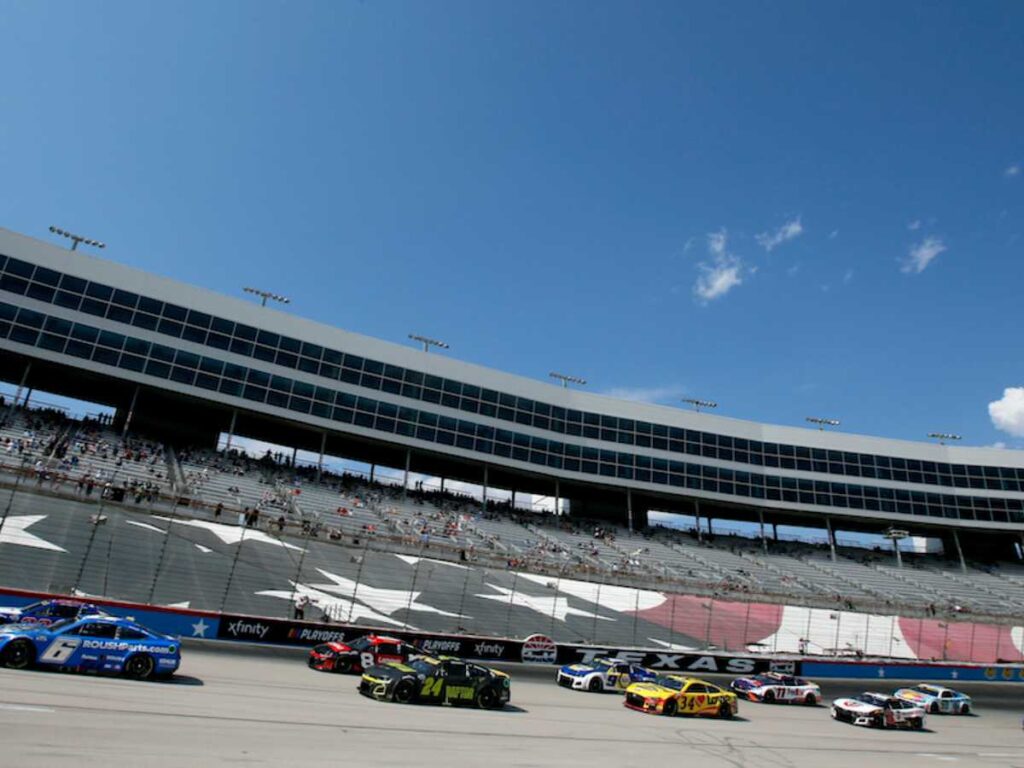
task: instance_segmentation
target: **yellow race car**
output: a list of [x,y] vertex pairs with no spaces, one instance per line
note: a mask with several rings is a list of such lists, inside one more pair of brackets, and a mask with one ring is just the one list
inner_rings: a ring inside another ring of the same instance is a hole
[[650,714],[675,715],[710,715],[728,719],[738,713],[738,700],[736,694],[701,680],[673,674],[663,674],[650,681],[631,684],[626,690],[624,706]]

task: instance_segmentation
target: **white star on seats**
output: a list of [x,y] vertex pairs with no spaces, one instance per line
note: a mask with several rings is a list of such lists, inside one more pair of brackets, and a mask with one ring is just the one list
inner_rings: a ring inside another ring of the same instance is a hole
[[146,523],[135,521],[128,520],[127,524],[131,525],[158,533],[166,536],[166,531],[155,526]]
[[560,579],[532,574],[520,573],[519,577],[545,586],[554,585],[558,591],[618,612],[633,612],[647,610],[657,607],[666,601],[666,596],[660,592],[606,584],[587,582],[571,579]]
[[477,597],[526,608],[541,614],[564,622],[569,615],[612,621],[613,619],[605,617],[589,612],[570,607],[566,598],[560,597],[541,597],[523,594],[504,587],[492,584],[487,584],[493,589],[500,591],[500,595],[488,594],[476,594]]
[[192,636],[206,638],[206,632],[209,627],[201,617],[198,622],[191,625],[193,629]]
[[405,590],[377,588],[351,580],[333,573],[317,568],[318,572],[328,579],[331,583],[312,584],[311,587],[357,599],[372,606],[377,610],[391,615],[397,611],[403,609],[432,613],[450,617],[456,617],[460,615],[441,610],[417,601],[422,592]]
[[210,531],[225,544],[237,544],[243,541],[263,543],[286,548],[302,552],[302,548],[274,538],[260,530],[256,529],[198,520],[173,519],[161,516],[159,519],[167,520],[173,523]]
[[201,552],[205,554],[213,551],[213,550],[198,543],[194,543],[194,546]]
[[0,545],[5,543],[67,553],[67,550],[26,531],[26,529],[44,519],[47,515],[26,515],[22,516],[9,516],[0,530]]
[[432,563],[469,570],[469,566],[458,563],[432,558],[423,558],[415,556],[396,554],[397,558],[410,565],[415,567],[420,562]]
[[[295,591],[283,590],[266,590],[255,594],[297,602],[299,598],[305,597],[324,611],[334,620],[351,623],[363,618],[376,622],[381,622],[397,626],[406,626],[402,623],[378,612],[370,607],[348,599],[327,593],[312,586],[292,582]],[[410,625],[407,629],[414,629]]]

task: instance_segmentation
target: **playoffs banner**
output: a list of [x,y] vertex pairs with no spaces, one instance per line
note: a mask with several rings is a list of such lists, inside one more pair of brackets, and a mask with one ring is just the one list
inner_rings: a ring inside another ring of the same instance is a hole
[[336,641],[347,642],[370,633],[380,634],[399,639],[414,645],[429,654],[458,656],[486,661],[523,662],[524,641],[476,637],[455,636],[348,625],[323,624],[232,615],[222,615],[218,626],[217,639],[226,640],[310,647],[317,644]]

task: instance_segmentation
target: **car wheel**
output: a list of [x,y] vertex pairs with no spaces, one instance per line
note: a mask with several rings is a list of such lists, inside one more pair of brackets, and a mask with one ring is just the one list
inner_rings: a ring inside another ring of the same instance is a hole
[[719,707],[718,714],[720,718],[725,719],[731,719],[733,716],[733,711],[731,707],[728,702],[722,702]]
[[923,718],[916,718],[912,720],[911,725],[912,729],[919,730],[923,729]]
[[676,715],[678,708],[677,702],[673,699],[669,699],[663,704],[662,714],[666,716],[672,716]]
[[347,658],[337,658],[333,668],[333,672],[346,674],[351,672],[353,664],[351,659]]
[[962,715],[966,715],[970,713],[970,705],[966,703],[962,703],[958,712]]
[[592,677],[588,684],[588,690],[591,692],[598,692],[603,690],[604,686],[600,678],[600,677],[596,676]]
[[482,709],[493,709],[498,706],[499,700],[497,693],[490,687],[488,687],[483,689],[478,693],[476,701],[477,706]]
[[155,669],[155,663],[153,658],[147,654],[138,654],[130,657],[125,664],[124,670],[126,675],[133,678],[141,680],[147,679],[151,677]]
[[415,689],[413,681],[409,680],[401,680],[395,687],[393,695],[393,700],[398,703],[410,703],[414,697]]
[[941,711],[938,702],[933,702],[929,707],[928,711],[932,714],[937,714]]
[[807,706],[817,706],[817,700],[815,694],[808,694],[805,698],[803,703]]
[[775,695],[774,691],[768,689],[763,696],[764,703],[775,703]]
[[2,662],[3,666],[12,669],[25,669],[31,666],[35,660],[35,649],[31,642],[24,640],[16,640],[7,644],[0,655],[0,662]]
[[881,729],[886,729],[886,723],[884,715],[875,715],[872,725]]

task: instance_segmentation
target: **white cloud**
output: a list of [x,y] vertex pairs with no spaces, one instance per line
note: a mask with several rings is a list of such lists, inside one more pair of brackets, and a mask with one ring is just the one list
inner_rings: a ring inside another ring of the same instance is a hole
[[1019,176],[1021,172],[1021,166],[1015,163],[1008,166],[1004,171],[1004,177],[1011,178]]
[[854,270],[851,268],[847,269],[843,276],[842,280],[844,284],[849,284],[852,280],[854,276]]
[[743,261],[727,251],[728,235],[724,228],[719,231],[708,235],[708,249],[712,262],[702,262],[697,266],[701,273],[694,285],[694,292],[705,303],[725,295],[734,287],[742,283],[743,271]]
[[788,268],[787,268],[786,272],[788,276],[793,277],[799,273],[800,269],[800,263],[795,263]]
[[1004,391],[1002,398],[989,403],[988,410],[993,425],[998,429],[1016,437],[1024,437],[1024,387],[1006,387]]
[[839,230],[832,230],[828,236],[828,239],[833,240],[838,236],[839,232]]
[[756,241],[769,252],[783,243],[790,240],[794,239],[803,233],[803,228],[799,216],[785,223],[773,233],[764,232],[755,236]]
[[617,387],[606,390],[602,394],[614,398],[636,402],[657,403],[677,399],[686,393],[686,388],[677,385],[658,387]]
[[948,249],[939,237],[927,237],[925,240],[911,247],[907,257],[902,264],[901,270],[906,273],[920,274],[931,262],[937,256]]
[[915,231],[920,229],[922,223],[920,219],[915,219],[907,224],[907,229],[911,231]]

